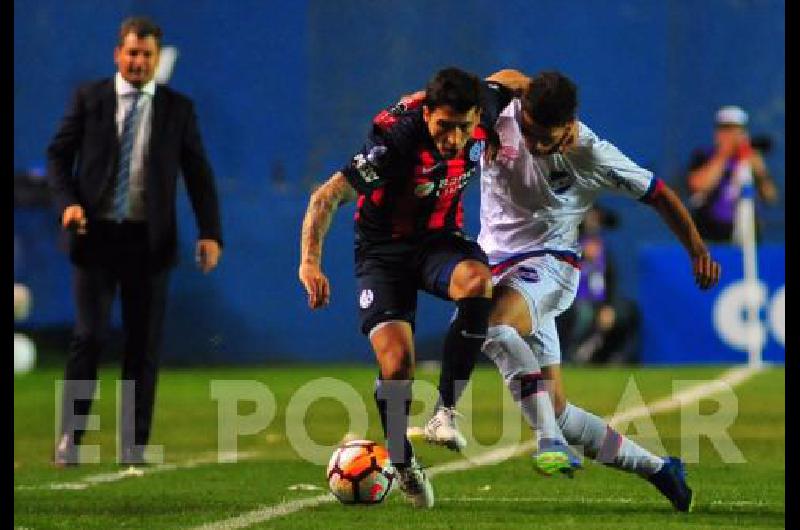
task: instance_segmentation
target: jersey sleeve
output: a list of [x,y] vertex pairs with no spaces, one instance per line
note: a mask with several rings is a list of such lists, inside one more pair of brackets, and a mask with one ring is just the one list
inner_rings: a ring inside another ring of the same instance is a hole
[[592,179],[602,187],[644,202],[649,202],[658,194],[663,187],[663,182],[654,176],[652,172],[640,166],[631,160],[612,144],[604,140],[600,140],[592,145]]
[[407,109],[396,110],[396,106],[389,109],[381,111],[374,119],[366,141],[363,145],[345,165],[341,170],[353,188],[360,194],[367,194],[374,190],[384,186],[401,171],[405,161],[410,160],[414,135],[414,125],[411,120]]

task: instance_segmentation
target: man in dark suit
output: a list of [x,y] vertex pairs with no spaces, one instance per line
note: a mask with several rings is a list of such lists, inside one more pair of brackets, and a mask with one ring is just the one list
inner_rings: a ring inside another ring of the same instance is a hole
[[149,439],[157,376],[158,358],[169,273],[177,258],[176,187],[179,171],[183,174],[199,232],[196,253],[197,264],[205,274],[217,266],[221,250],[221,232],[218,201],[213,174],[205,153],[191,99],[165,86],[157,86],[154,80],[160,49],[162,30],[148,18],[134,17],[123,20],[114,57],[118,70],[114,78],[87,83],[78,88],[47,151],[48,175],[63,227],[68,233],[70,259],[73,265],[73,287],[77,316],[65,372],[60,436],[55,451],[55,465],[78,464],[78,450],[97,377],[97,366],[115,293],[119,288],[124,332],[120,445],[122,463],[144,463],[144,449]]

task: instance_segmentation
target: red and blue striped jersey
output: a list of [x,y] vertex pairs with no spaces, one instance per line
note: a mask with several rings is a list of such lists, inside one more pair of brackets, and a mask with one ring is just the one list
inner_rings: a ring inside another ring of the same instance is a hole
[[377,114],[373,119],[368,139],[342,171],[350,183],[358,193],[357,209],[355,214],[356,230],[359,240],[380,241],[415,238],[434,231],[461,231],[464,215],[462,200],[463,190],[480,172],[480,163],[496,117],[510,98],[503,89],[486,85],[487,98],[493,98],[483,108],[481,123],[463,149],[452,159],[443,159],[432,141],[422,114],[422,99],[405,99]]

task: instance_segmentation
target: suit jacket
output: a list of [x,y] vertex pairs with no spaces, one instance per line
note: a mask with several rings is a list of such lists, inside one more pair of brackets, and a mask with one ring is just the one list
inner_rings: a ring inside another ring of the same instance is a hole
[[[222,244],[219,204],[212,171],[203,147],[192,100],[168,87],[158,84],[153,100],[152,121],[146,176],[146,212],[148,228],[150,261],[154,269],[172,266],[177,260],[176,190],[179,173],[182,172],[199,231],[199,238],[215,240]],[[86,213],[89,234],[85,236],[70,234],[68,243],[71,262],[80,265],[89,264],[104,251],[92,242],[91,227],[99,212],[104,195],[115,182],[120,149],[115,120],[116,98],[113,77],[84,84],[78,87],[47,151],[48,178],[59,215],[69,204],[80,204]]]

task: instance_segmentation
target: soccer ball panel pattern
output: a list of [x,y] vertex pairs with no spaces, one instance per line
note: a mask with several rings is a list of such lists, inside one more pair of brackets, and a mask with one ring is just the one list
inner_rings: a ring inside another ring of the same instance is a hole
[[388,451],[378,443],[367,440],[355,440],[346,443],[336,449],[332,455],[327,468],[327,477],[330,490],[338,500],[345,504],[376,504],[382,502],[394,486],[395,474],[389,463]]

